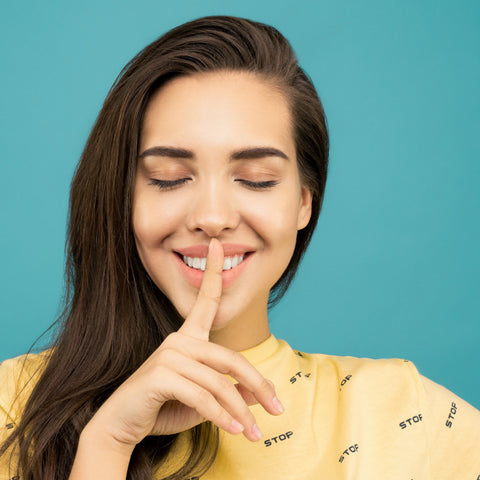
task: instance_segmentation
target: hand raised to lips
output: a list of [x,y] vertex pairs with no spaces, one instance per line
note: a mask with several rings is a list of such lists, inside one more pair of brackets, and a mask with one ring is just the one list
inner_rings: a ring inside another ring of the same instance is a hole
[[[159,347],[106,401],[91,420],[97,432],[100,428],[118,442],[132,448],[147,435],[164,435],[184,431],[208,419],[219,427],[232,434],[243,433],[248,440],[257,441],[262,435],[248,406],[258,402],[271,414],[277,415],[283,412],[283,408],[277,398],[273,384],[262,376],[241,354],[209,341],[209,337],[222,295],[222,269],[224,261],[224,251],[219,241],[214,238],[210,242],[206,267],[196,301],[180,329],[166,337]],[[235,386],[226,374],[239,382]]]
[[210,242],[207,258],[207,264],[197,299],[191,311],[180,328],[178,332],[203,340],[208,341],[211,328],[221,299],[222,289],[222,273],[224,261],[224,251],[219,241],[213,238]]

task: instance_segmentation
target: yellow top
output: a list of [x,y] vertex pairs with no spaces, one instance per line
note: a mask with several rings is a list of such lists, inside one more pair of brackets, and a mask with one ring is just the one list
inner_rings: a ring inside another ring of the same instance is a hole
[[[377,360],[303,353],[294,350],[285,342],[270,336],[265,342],[242,353],[265,376],[274,382],[278,396],[285,407],[285,414],[271,417],[259,404],[251,407],[264,436],[260,442],[250,442],[241,435],[234,436],[221,431],[219,452],[214,464],[201,480],[271,479],[380,480],[480,480],[480,412],[448,390],[420,375],[411,362],[397,359]],[[42,356],[28,356],[23,372],[19,375],[25,356],[6,361],[0,367],[0,427],[7,434],[21,415],[21,402],[11,407],[17,391],[38,367]],[[183,455],[182,434],[171,454],[171,459],[159,472],[170,471]],[[9,479],[5,461],[0,459],[0,480]],[[23,402],[35,382],[30,382],[23,397]]]

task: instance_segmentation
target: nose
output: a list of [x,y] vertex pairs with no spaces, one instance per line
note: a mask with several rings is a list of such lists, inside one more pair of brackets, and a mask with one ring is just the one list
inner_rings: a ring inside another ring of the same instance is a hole
[[240,215],[234,201],[232,194],[232,185],[225,185],[212,181],[203,188],[198,187],[186,220],[186,225],[189,230],[193,232],[203,231],[210,237],[218,237],[224,230],[233,230],[238,226]]

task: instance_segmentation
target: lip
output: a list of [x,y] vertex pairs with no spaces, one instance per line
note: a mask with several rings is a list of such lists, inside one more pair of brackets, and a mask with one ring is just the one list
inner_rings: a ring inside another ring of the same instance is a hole
[[[203,279],[204,271],[192,268],[185,264],[180,256],[182,255],[201,258],[206,257],[208,250],[208,246],[202,246],[198,245],[174,250],[174,256],[181,272],[188,283],[199,290]],[[240,264],[233,268],[222,272],[222,289],[227,289],[238,279],[246,267],[254,253],[251,247],[247,247],[243,245],[227,244],[222,246],[224,247],[225,256],[243,255],[244,259]]]
[[[207,256],[208,252],[208,244],[206,245],[194,245],[176,249],[174,251],[179,254],[184,256],[202,258]],[[248,245],[228,243],[222,245],[224,252],[224,256],[226,257],[238,255],[244,255],[245,253],[252,252],[256,249]]]

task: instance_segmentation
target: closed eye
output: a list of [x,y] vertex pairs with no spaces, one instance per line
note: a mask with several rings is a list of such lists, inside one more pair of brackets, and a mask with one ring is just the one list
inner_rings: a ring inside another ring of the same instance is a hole
[[[162,190],[166,190],[171,189],[186,183],[190,178],[186,177],[182,178],[173,180],[150,179],[149,185],[153,185],[157,187]],[[278,182],[274,180],[266,181],[262,181],[256,182],[243,179],[239,179],[235,180],[241,183],[249,188],[256,189],[267,189],[272,187],[278,184]]]
[[278,184],[278,182],[273,180],[267,181],[265,181],[255,182],[243,179],[239,179],[235,181],[237,181],[250,188],[257,189],[265,189],[270,188]]
[[187,177],[186,178],[182,178],[173,180],[151,179],[150,180],[149,185],[153,185],[158,187],[159,189],[166,190],[170,189],[183,184],[187,182],[187,181],[191,179]]

